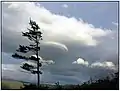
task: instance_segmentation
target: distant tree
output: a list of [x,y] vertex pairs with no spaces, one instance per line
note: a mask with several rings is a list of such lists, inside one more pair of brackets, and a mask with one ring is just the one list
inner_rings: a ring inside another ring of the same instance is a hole
[[[37,67],[34,66],[27,63],[22,64],[22,66],[20,66],[21,68],[28,71],[32,74],[37,74],[37,86],[41,85],[40,84],[40,74],[42,74],[41,70],[40,72],[40,68],[42,65],[43,64],[39,62],[40,59],[38,55],[40,54],[38,54],[40,50],[40,45],[39,47],[40,41],[41,39],[42,41],[42,32],[37,30],[41,29],[40,28],[36,22],[30,19],[29,23],[30,27],[31,28],[27,28],[28,32],[22,32],[22,36],[26,37],[33,43],[27,46],[21,45],[19,45],[19,47],[16,51],[16,53],[13,54],[12,57],[20,59],[24,59],[28,61],[31,60],[36,61],[37,65]],[[31,56],[29,57],[21,55],[18,54],[18,52],[21,52],[25,54],[29,52],[30,51],[32,51],[35,55],[36,56]]]

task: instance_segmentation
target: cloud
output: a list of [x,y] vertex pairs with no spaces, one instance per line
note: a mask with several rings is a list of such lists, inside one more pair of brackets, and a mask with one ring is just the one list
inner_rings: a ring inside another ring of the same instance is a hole
[[118,23],[116,22],[112,22],[113,25],[118,26]]
[[97,61],[90,64],[88,63],[90,62],[83,60],[85,59],[79,58],[78,57],[77,61],[72,62],[72,64],[77,64],[84,65],[90,68],[94,68],[99,67],[106,69],[109,69],[116,70],[115,64],[114,63],[109,61],[105,61],[101,62]]
[[102,62],[95,62],[91,64],[91,67],[103,67],[104,68],[116,70],[115,66],[112,62],[106,61]]
[[87,66],[89,65],[88,61],[83,60],[85,59],[79,58],[76,60],[78,61],[74,61],[73,64],[79,64]]
[[[30,76],[30,72],[27,71],[20,68],[20,65],[10,64],[2,64],[2,77],[3,79],[7,78],[8,79],[9,78],[10,79],[23,81],[27,81],[27,82],[31,81],[31,79],[32,73]],[[35,81],[35,78],[34,79]]]
[[[25,2],[17,3],[11,2],[7,3],[3,2],[2,7],[3,22],[2,26],[3,34],[3,40],[2,42],[3,48],[2,52],[7,54],[7,55],[3,57],[3,63],[10,64],[19,64],[24,61],[22,60],[16,60],[12,58],[10,58],[11,54],[14,53],[19,44],[23,44],[28,45],[29,43],[27,39],[22,37],[21,34],[22,31],[28,31],[25,29],[27,29],[30,17],[38,23],[43,33],[43,42],[41,42],[41,49],[39,53],[43,60],[46,60],[51,62],[49,63],[55,62],[55,64],[43,67],[44,73],[42,77],[43,79],[41,80],[46,81],[55,82],[61,80],[59,81],[64,81],[65,83],[74,82],[82,82],[88,80],[91,75],[93,77],[98,76],[95,78],[100,77],[101,77],[101,73],[103,76],[107,75],[110,71],[110,73],[115,71],[109,68],[108,65],[109,63],[103,64],[107,66],[98,67],[96,66],[90,68],[90,64],[94,64],[96,61],[101,63],[105,60],[108,60],[114,64],[115,64],[115,67],[119,66],[117,56],[118,58],[117,48],[118,48],[117,44],[118,40],[118,31],[114,30],[105,29],[99,28],[97,28],[93,25],[88,23],[81,19],[82,18],[78,19],[77,18],[73,16],[67,17],[66,16],[53,13],[49,10],[42,6],[41,5],[37,6],[33,3]],[[3,71],[4,75],[6,75],[12,77],[17,77],[21,76],[21,79],[27,80],[29,76],[32,81],[36,81],[35,76],[27,75],[27,77],[17,71],[11,73],[8,71]],[[79,55],[81,60],[80,61],[79,59],[74,62],[82,65],[73,65],[72,63]],[[67,80],[64,79],[68,77],[69,76],[72,80],[72,82]],[[81,66],[84,64],[89,66]],[[77,79],[78,81],[75,80]]]
[[[19,65],[9,64],[2,64],[2,70],[8,70],[15,71],[19,69]],[[10,69],[9,70],[9,68],[10,68]]]
[[[55,14],[51,13],[50,11],[46,9],[42,6],[35,6],[35,4],[33,3],[26,3],[20,2],[22,3],[17,3],[13,2],[15,3],[3,3],[3,22],[4,20],[3,25],[9,26],[7,27],[3,26],[4,29],[9,30],[16,32],[19,32],[25,30],[28,24],[28,21],[29,17],[30,17],[38,23],[43,31],[44,32],[43,37],[44,40],[61,41],[76,41],[80,43],[81,44],[90,46],[94,46],[98,44],[100,42],[98,41],[97,41],[95,37],[101,37],[106,35],[109,34],[110,30],[105,30],[98,28],[96,28],[91,24],[86,23],[73,17],[68,18],[68,17]],[[11,24],[10,20],[11,21],[12,19],[13,23]],[[20,22],[20,24],[18,23],[16,22]],[[18,18],[19,17],[21,18]]]
[[[55,64],[56,63],[52,60],[45,60],[41,62],[42,64],[42,66],[47,66],[51,64]],[[21,63],[22,64],[27,63],[34,66],[35,67],[37,67],[37,63],[32,61],[26,61]]]
[[57,42],[51,41],[47,41],[49,42],[43,42],[42,45],[51,45],[59,48],[67,52],[68,50],[67,46],[64,44]]
[[[38,61],[44,65],[53,64],[56,63],[52,60],[43,60],[43,58],[39,56],[38,57],[39,58],[41,59]],[[32,60],[29,61],[31,62],[28,61],[29,64],[32,64],[37,66],[37,62]],[[36,55],[32,55],[32,57],[38,58],[37,57]]]
[[67,4],[63,4],[62,7],[64,8],[68,8],[68,5]]
[[[39,62],[42,63],[43,66],[47,66],[45,65],[49,66],[47,65],[52,64],[56,63],[52,60],[43,60],[43,58],[39,56],[38,57],[39,58],[40,58]],[[36,67],[37,67],[37,61],[30,60],[26,62],[21,63],[24,64],[22,63],[27,63]],[[31,55],[36,58],[37,58],[37,56],[35,55]]]
[[[101,68],[95,67],[91,67],[85,66],[75,65],[77,66],[73,66],[68,68],[58,68],[60,67],[54,68],[53,66],[49,68],[46,66],[48,68],[42,68],[43,74],[41,76],[41,82],[44,83],[48,82],[49,83],[55,83],[56,81],[60,81],[61,84],[65,83],[67,84],[69,83],[74,84],[72,83],[76,84],[79,83],[79,84],[85,81],[89,80],[90,76],[91,77],[94,79],[96,79],[100,77],[104,77],[110,73],[112,73],[115,71],[111,69],[104,69],[102,66]],[[36,75],[32,75],[32,73],[30,76],[29,72],[26,71],[21,69],[19,71],[18,68],[19,70],[19,65],[10,64],[6,65],[8,64],[2,64],[2,75],[3,79],[5,77],[16,80],[25,81],[36,82]],[[71,81],[66,80],[68,79]]]
[[[29,74],[31,73],[27,71],[20,68],[20,65],[12,64],[2,64],[2,79],[10,79],[22,81],[27,82],[31,82],[36,83],[37,81],[37,75],[31,74]],[[51,83],[52,83],[52,84],[56,82],[53,78],[53,77],[50,72],[46,70],[46,67],[45,69],[43,68],[41,68],[41,70],[43,73],[41,76],[41,81],[40,79],[41,83],[48,83],[46,82]],[[44,73],[42,70],[44,69]]]
[[[35,55],[31,55],[31,57],[37,58],[37,56]],[[38,57],[40,60],[40,61],[43,60],[41,56],[40,58],[39,54]]]

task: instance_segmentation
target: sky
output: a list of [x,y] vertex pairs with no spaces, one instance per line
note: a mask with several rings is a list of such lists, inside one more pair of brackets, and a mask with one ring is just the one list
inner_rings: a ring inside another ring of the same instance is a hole
[[[19,43],[20,44],[28,45],[29,43],[27,39],[21,36],[21,31],[27,31],[27,29],[30,17],[38,23],[43,33],[43,39],[41,42],[41,50],[39,54],[43,61],[48,61],[49,65],[44,64],[41,70],[44,72],[41,76],[41,83],[54,83],[58,81],[62,84],[76,84],[81,83],[87,81],[92,77],[92,79],[98,79],[106,76],[114,72],[118,71],[118,6],[117,2],[8,2],[3,2],[2,5],[2,62],[2,78],[8,78],[12,79],[32,82],[36,82],[36,75],[29,74],[29,72],[25,73],[23,69],[20,68],[20,65],[25,61],[12,58],[11,56],[15,51],[18,47]],[[29,55],[33,55],[31,52]]]

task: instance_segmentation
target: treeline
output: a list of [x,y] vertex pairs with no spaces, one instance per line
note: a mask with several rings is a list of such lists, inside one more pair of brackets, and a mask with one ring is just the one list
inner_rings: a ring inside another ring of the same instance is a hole
[[43,84],[45,85],[41,84],[39,87],[39,89],[36,85],[32,84],[28,85],[24,85],[24,87],[20,89],[33,89],[34,91],[34,89],[49,90],[49,89],[52,90],[118,90],[119,88],[119,73],[117,73],[119,72],[115,73],[113,77],[112,78],[112,79],[108,76],[105,78],[104,79],[92,80],[91,79],[87,82],[85,82],[81,85],[77,84],[79,85],[60,85],[59,82],[55,83],[55,85],[47,85]]

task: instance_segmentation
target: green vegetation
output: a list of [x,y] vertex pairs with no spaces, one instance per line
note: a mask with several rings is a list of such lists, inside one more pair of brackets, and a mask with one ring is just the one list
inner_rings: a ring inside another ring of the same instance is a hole
[[23,83],[22,82],[14,81],[4,81],[6,80],[2,81],[1,86],[1,88],[6,90],[9,89],[19,89],[23,88]]
[[97,90],[95,89],[100,90],[118,90],[119,88],[119,73],[115,73],[115,77],[112,79],[111,79],[108,77],[104,78],[106,79],[102,79],[96,80],[96,81],[89,84],[87,84],[85,83],[80,86],[81,89],[90,90],[94,90],[92,89]]
[[[118,90],[119,88],[119,74],[117,71],[117,74],[116,72],[111,80],[109,77],[107,77],[103,79],[94,80],[93,82],[93,80],[89,80],[89,81],[84,83],[80,85],[81,84],[73,85],[60,85],[59,82],[57,82],[53,85],[49,84],[41,84],[39,87],[38,89],[37,85],[33,84],[25,84],[23,85],[22,83],[18,82],[5,82],[3,83],[2,81],[2,89],[21,89],[26,90],[26,89],[29,90],[36,90],[34,89],[38,90],[36,89],[45,90]],[[7,88],[6,87],[7,85]]]

